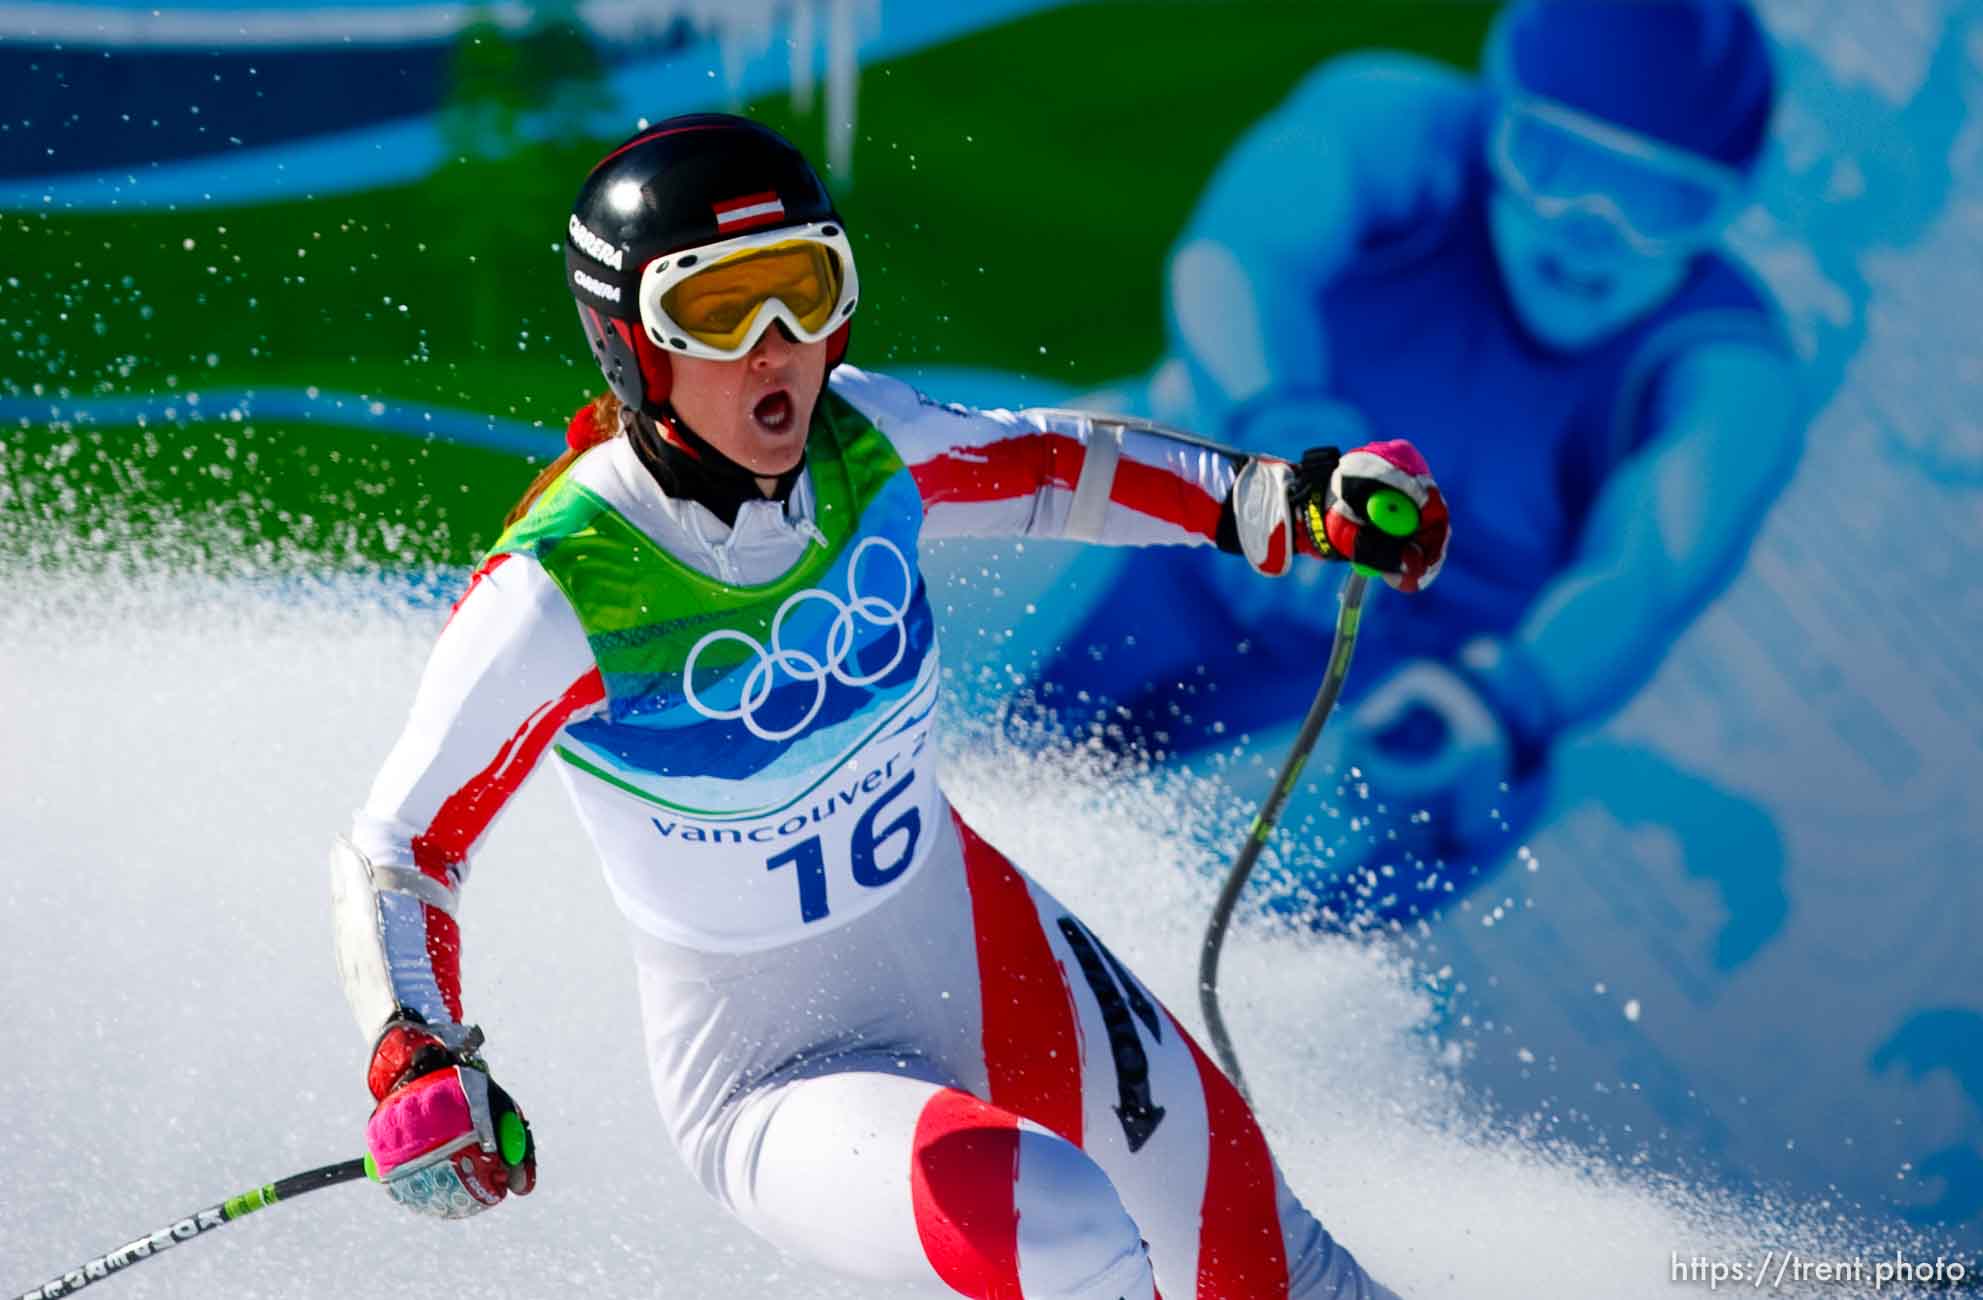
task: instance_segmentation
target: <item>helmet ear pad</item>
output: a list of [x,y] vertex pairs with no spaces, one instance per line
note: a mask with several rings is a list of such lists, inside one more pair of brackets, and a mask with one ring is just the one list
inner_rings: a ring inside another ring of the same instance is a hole
[[668,357],[645,336],[645,331],[617,317],[609,316],[582,302],[577,308],[586,337],[610,389],[623,405],[655,415],[672,390],[672,369]]
[[843,321],[827,339],[826,364],[827,374],[843,361],[848,347],[851,329],[851,319]]

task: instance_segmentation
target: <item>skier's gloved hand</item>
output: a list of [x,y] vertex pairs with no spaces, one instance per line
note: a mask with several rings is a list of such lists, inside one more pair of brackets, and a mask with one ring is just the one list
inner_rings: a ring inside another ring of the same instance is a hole
[[536,1153],[529,1127],[510,1096],[493,1082],[477,1052],[480,1030],[471,1030],[459,1049],[453,1048],[415,1017],[391,1020],[375,1046],[367,1081],[377,1102],[367,1127],[368,1164],[394,1200],[418,1212],[444,1219],[466,1218],[498,1203],[508,1194],[526,1195],[535,1184]]
[[1424,460],[1408,441],[1369,443],[1341,453],[1333,445],[1311,449],[1295,464],[1267,455],[1254,456],[1239,470],[1219,526],[1218,545],[1242,553],[1257,571],[1273,577],[1288,573],[1294,554],[1350,561],[1379,576],[1392,587],[1409,593],[1430,584],[1443,564],[1450,529],[1446,504]]
[[1424,459],[1408,441],[1392,440],[1367,444],[1339,454],[1335,447],[1311,448],[1293,468],[1287,490],[1295,545],[1301,553],[1320,558],[1346,559],[1375,572],[1392,588],[1411,593],[1431,584],[1443,564],[1450,532],[1447,507]]

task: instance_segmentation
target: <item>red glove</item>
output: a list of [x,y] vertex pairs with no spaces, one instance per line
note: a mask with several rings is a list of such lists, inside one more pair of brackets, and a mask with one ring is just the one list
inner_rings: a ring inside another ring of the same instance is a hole
[[[1314,557],[1348,560],[1377,572],[1392,588],[1411,593],[1431,584],[1442,567],[1451,530],[1447,507],[1423,457],[1408,441],[1395,440],[1368,444],[1341,454],[1332,446],[1307,451],[1289,479],[1289,502],[1297,551]],[[1411,504],[1409,509],[1387,494],[1399,493]]]
[[446,1219],[466,1218],[500,1202],[508,1194],[526,1195],[535,1184],[535,1146],[527,1123],[509,1095],[490,1080],[486,1066],[474,1052],[480,1041],[480,1030],[470,1030],[461,1050],[452,1049],[423,1024],[403,1018],[390,1021],[375,1047],[367,1079],[377,1103],[367,1127],[368,1164],[394,1200],[418,1212]]

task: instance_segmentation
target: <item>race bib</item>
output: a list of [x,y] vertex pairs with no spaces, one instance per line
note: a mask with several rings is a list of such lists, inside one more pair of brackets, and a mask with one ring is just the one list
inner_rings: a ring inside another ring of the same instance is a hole
[[665,800],[570,760],[561,766],[576,805],[604,860],[608,884],[629,920],[665,941],[716,951],[748,951],[795,941],[851,920],[876,906],[923,862],[945,811],[929,742],[937,689],[934,655],[929,655],[926,674],[866,739],[835,764],[781,779],[776,803],[732,810]]

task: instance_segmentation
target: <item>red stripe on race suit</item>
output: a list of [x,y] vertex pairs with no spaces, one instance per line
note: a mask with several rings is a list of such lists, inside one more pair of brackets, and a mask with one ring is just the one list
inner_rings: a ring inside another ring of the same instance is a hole
[[482,579],[492,573],[512,556],[509,552],[504,552],[489,557],[472,573],[467,587],[451,607],[449,615],[443,629],[451,622]]
[[916,1227],[925,1255],[943,1282],[953,1290],[974,1300],[1021,1300],[1018,1279],[1018,1217],[1014,1194],[1018,1176],[1019,1134],[1017,1117],[966,1093],[947,1089],[934,1093],[919,1115],[911,1155],[911,1188]]
[[454,886],[448,869],[464,860],[468,850],[526,778],[555,733],[575,711],[603,699],[603,680],[596,666],[571,685],[559,699],[539,707],[502,746],[491,762],[444,801],[425,832],[412,839],[414,861],[423,873],[450,887]]
[[[1039,432],[1020,435],[976,447],[949,451],[913,466],[911,472],[926,506],[1008,500],[1032,495],[1044,487],[1076,488],[1085,459],[1085,445],[1069,434]],[[1117,464],[1110,490],[1110,501],[1211,540],[1216,537],[1222,502],[1194,482],[1166,468],[1144,464],[1125,456]]]
[[[425,832],[413,838],[411,846],[415,864],[422,873],[452,889],[456,884],[453,870],[529,774],[554,735],[575,712],[603,699],[603,680],[596,666],[580,678],[557,700],[537,709],[503,745],[491,763],[444,801]],[[460,1020],[459,935],[454,919],[438,909],[423,904],[427,935],[427,950],[437,984],[452,1016]]]
[[1044,486],[1056,486],[1071,490],[1077,483],[1085,452],[1082,442],[1069,435],[1054,433],[1028,433],[969,448],[952,449],[912,467],[911,472],[926,507],[944,503],[971,503],[1012,499],[1031,495]]
[[445,912],[429,904],[422,903],[426,954],[444,1005],[456,1024],[464,1020],[460,981],[460,937],[457,921]]
[[982,1004],[982,1042],[992,1103],[1039,1124],[1079,1147],[1083,1137],[1080,1050],[1070,989],[1045,935],[1027,881],[998,851],[969,828],[953,810],[952,817],[961,840],[972,907]]
[[1247,1103],[1170,1012],[1165,1012],[1177,1036],[1190,1047],[1199,1076],[1206,1106],[1208,1157],[1199,1239],[1198,1300],[1232,1300],[1233,1296],[1255,1300],[1276,1300],[1287,1295],[1288,1273],[1272,1158],[1265,1139]]
[[1208,540],[1215,539],[1223,503],[1194,482],[1166,469],[1141,463],[1124,456],[1117,465],[1110,493],[1110,500],[1147,516],[1165,521]]

